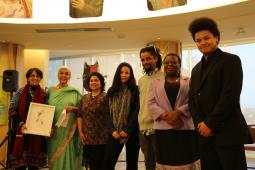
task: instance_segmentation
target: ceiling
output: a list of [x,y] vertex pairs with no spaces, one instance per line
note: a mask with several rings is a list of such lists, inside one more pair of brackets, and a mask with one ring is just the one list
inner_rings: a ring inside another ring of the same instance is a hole
[[[95,53],[104,51],[132,49],[138,49],[144,46],[146,43],[159,40],[178,40],[182,42],[183,46],[189,46],[194,44],[188,31],[188,24],[195,18],[205,16],[210,17],[216,20],[221,32],[221,42],[230,42],[240,40],[255,40],[255,0],[251,0],[222,7],[181,14],[156,17],[139,19],[116,21],[107,22],[89,23],[61,24],[14,24],[0,23],[0,41],[21,44],[28,49],[47,49],[51,51],[51,57],[58,57],[71,55]],[[51,32],[49,33],[37,32],[42,29],[61,29],[63,32]],[[98,31],[84,31],[84,28],[108,28]],[[243,28],[244,32],[237,33],[239,28]]]

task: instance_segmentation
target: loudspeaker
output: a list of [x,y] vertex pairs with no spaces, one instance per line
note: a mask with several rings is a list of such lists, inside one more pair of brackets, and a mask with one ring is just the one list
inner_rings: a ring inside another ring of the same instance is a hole
[[18,88],[18,71],[14,70],[6,70],[3,72],[3,76],[2,89],[7,92],[12,92],[17,90]]

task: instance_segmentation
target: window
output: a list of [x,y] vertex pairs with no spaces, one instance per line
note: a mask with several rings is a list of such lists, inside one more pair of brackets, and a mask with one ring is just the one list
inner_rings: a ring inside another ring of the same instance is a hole
[[243,85],[240,102],[243,113],[248,124],[254,124],[255,122],[255,99],[254,101],[255,95],[255,80],[254,75],[255,71],[254,62],[255,64],[255,59],[253,55],[253,52],[255,48],[255,43],[251,43],[253,44],[248,44],[229,46],[228,48],[228,52],[238,55],[240,58],[242,63],[243,73]]
[[[248,124],[255,124],[255,99],[254,101],[255,95],[255,78],[254,80],[255,67],[253,66],[255,62],[255,59],[253,55],[253,52],[255,48],[255,43],[250,43],[252,44],[232,45],[228,46],[220,47],[223,51],[225,51],[238,55],[240,58],[242,63],[243,73],[243,84],[242,91],[240,99],[241,108],[245,118]],[[190,73],[195,64],[201,60],[202,54],[196,49],[187,49],[182,52],[182,75],[190,77]]]
[[83,57],[83,56],[76,58],[69,58],[57,60],[58,59],[50,60],[49,65],[49,77],[48,86],[54,86],[58,84],[57,73],[59,67],[63,65],[70,67],[71,71],[71,78],[69,84],[69,85],[74,87],[78,89],[81,93],[85,93],[86,92],[83,88],[83,76],[82,78],[83,72],[84,64],[86,61],[88,65],[95,64],[93,63],[98,62],[99,66],[99,71],[105,78],[106,85],[105,90],[107,91],[110,86],[112,85],[112,81],[116,70],[119,64],[124,61],[128,63],[132,66],[136,80],[138,83],[138,79],[142,76],[142,67],[140,61],[139,53],[137,52],[131,52],[127,53],[121,53],[107,54],[88,57]]
[[60,66],[64,65],[64,59],[53,59],[55,60],[50,60],[49,62],[48,71],[49,69],[48,80],[48,87],[52,86],[56,86],[58,83],[57,72]]

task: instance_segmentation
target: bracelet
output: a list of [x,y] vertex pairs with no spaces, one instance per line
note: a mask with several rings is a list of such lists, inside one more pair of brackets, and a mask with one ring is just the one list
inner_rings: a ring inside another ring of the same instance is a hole
[[25,123],[22,121],[17,125],[21,126]]

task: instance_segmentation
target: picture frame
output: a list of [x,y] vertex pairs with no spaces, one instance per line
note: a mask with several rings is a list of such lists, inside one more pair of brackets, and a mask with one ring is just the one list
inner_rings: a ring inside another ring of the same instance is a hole
[[25,134],[30,134],[44,136],[50,136],[52,127],[53,119],[55,111],[55,106],[30,102],[30,105],[26,121],[26,128],[24,131]]

